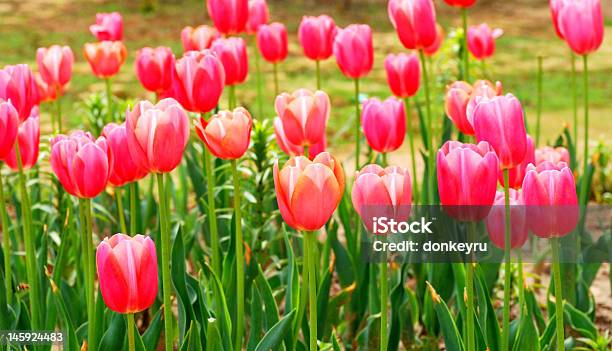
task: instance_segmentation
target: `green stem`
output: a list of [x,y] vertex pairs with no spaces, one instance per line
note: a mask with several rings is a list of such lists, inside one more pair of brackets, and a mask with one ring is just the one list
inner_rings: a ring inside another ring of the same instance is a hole
[[435,176],[434,171],[434,159],[435,157],[432,124],[431,107],[430,96],[429,77],[427,69],[427,61],[423,50],[419,50],[420,59],[421,61],[424,80],[426,104],[427,123],[427,127],[429,134],[428,157],[428,161],[427,165],[428,169],[428,196],[429,204],[434,204],[434,180]]
[[[474,322],[474,315],[475,311],[474,304],[474,266],[473,257],[466,265],[466,281],[467,299],[466,303],[467,307],[467,351],[476,351],[475,343]],[[476,234],[476,222],[468,222],[468,234],[470,242],[475,242]]]
[[310,329],[310,351],[317,351],[317,288],[316,275],[315,258],[314,254],[316,249],[316,232],[305,232],[308,248],[308,275],[309,297],[309,317],[310,321],[309,325]]
[[237,282],[236,281],[237,293],[237,310],[236,331],[235,350],[241,350],[244,326],[244,266],[243,239],[241,213],[241,204],[240,177],[238,170],[237,160],[231,160],[234,188],[234,201],[235,221],[236,233],[235,242]]
[[360,132],[360,103],[359,99],[360,89],[359,78],[354,79],[355,93],[354,99],[355,107],[355,124],[354,128],[355,138],[355,170],[358,171],[360,164],[361,143]]
[[411,162],[412,174],[411,173],[412,181],[412,186],[414,198],[414,203],[419,203],[419,191],[417,181],[416,165],[416,161],[414,143],[414,138],[412,124],[412,108],[410,102],[409,97],[405,97],[404,101],[406,109],[407,123],[407,131],[409,142]]
[[463,55],[464,72],[465,78],[464,80],[469,83],[470,81],[469,66],[468,41],[467,14],[467,8],[462,8],[462,21],[464,36],[464,48],[462,53]]
[[504,283],[504,295],[503,318],[503,322],[502,351],[507,351],[509,347],[510,310],[511,282],[511,264],[510,260],[511,246],[511,229],[510,206],[509,183],[509,169],[503,169],[504,183],[505,205],[505,224],[504,247],[505,278]]
[[541,122],[542,100],[542,73],[543,75],[542,66],[542,60],[543,60],[542,56],[538,56],[537,59],[537,103],[536,126],[536,133],[535,138],[536,138],[535,142],[536,148],[539,144],[540,138]]
[[380,351],[387,351],[387,341],[388,337],[387,332],[387,309],[388,287],[388,269],[387,264],[386,253],[383,261],[380,265],[380,282],[381,288],[380,292],[381,314],[381,324]]
[[212,159],[213,156],[206,146],[204,146],[203,154],[204,158],[204,163],[207,181],[207,193],[208,205],[207,203],[209,229],[211,238],[212,264],[213,271],[220,277],[221,275],[221,263],[219,248],[219,244],[217,224],[216,214],[215,195],[214,188],[215,190],[215,176]]
[[577,100],[578,98],[576,76],[577,78],[576,69],[576,57],[573,51],[570,51],[571,59],[571,75],[572,89],[573,111],[573,118],[574,122],[573,139],[575,145],[577,145],[578,139],[578,105]]
[[522,255],[522,251],[520,247],[516,252],[517,252],[518,260],[518,274],[519,296],[519,302],[520,310],[522,311],[525,301],[525,296],[524,289],[525,291],[524,281],[523,260]]
[[88,320],[88,343],[93,350],[98,347],[95,320],[95,251],[93,243],[93,231],[92,212],[91,199],[82,199],[81,204],[86,225],[83,235],[84,242],[83,243],[87,261],[86,268],[88,272],[86,276],[86,290],[87,298]]
[[555,314],[556,324],[557,346],[557,351],[565,351],[564,342],[564,333],[562,289],[561,278],[560,264],[559,251],[559,239],[556,237],[551,238],[551,242],[553,257],[553,263],[552,261],[555,289]]
[[[56,114],[53,112],[50,113],[51,121],[51,132],[52,134],[56,132],[57,131],[56,124]],[[40,112],[42,112],[41,110]]]
[[171,298],[172,289],[170,277],[170,248],[171,244],[169,219],[168,202],[164,182],[164,175],[158,172],[157,177],[160,212],[161,254],[163,300],[164,305],[165,349],[167,351],[173,350],[173,318]]
[[317,90],[321,90],[321,78],[320,65],[320,61],[318,60],[316,60],[316,84]]
[[105,78],[106,89],[107,103],[107,119],[108,119],[107,123],[113,122],[113,118],[112,107],[113,109],[112,102],[112,94],[111,83],[110,78]]
[[260,55],[255,44],[254,46],[254,50],[256,73],[257,94],[258,116],[259,119],[264,119],[263,108],[263,97],[262,78],[260,64]]
[[274,85],[275,97],[279,95],[279,88],[278,69],[278,64],[274,62],[273,67]]
[[480,61],[481,65],[482,75],[486,78],[488,79],[489,76],[487,70],[486,60],[484,58]]
[[122,192],[120,187],[116,187],[115,190],[115,198],[117,205],[117,207],[119,218],[121,233],[126,234],[128,234],[127,229],[124,211],[123,206]]
[[61,99],[60,90],[61,89],[57,88],[57,96],[56,100],[57,114],[57,123],[58,125],[57,130],[57,134],[61,134],[62,132],[62,112]]
[[132,236],[137,234],[137,206],[138,196],[137,191],[136,182],[129,183],[130,197],[130,235]]
[[12,252],[11,248],[10,235],[9,222],[4,194],[4,186],[2,176],[0,171],[0,216],[1,218],[3,243],[4,257],[5,285],[7,305],[11,306],[13,297],[12,280],[12,275],[11,258]]
[[[589,89],[588,66],[588,55],[583,55],[583,63],[584,103],[584,139],[583,162],[583,169],[580,193],[580,205],[586,205],[589,198],[589,193],[587,177],[589,162]],[[582,216],[584,221],[584,210]]]
[[387,157],[388,157],[386,152],[382,152],[384,153],[381,153],[382,162],[382,166],[385,167],[389,166],[388,165],[388,161]]
[[135,327],[134,315],[133,313],[129,313],[126,315],[127,319],[128,335],[128,339],[129,351],[135,351],[135,341],[134,334],[135,330],[134,325]]
[[308,240],[306,235],[303,235],[302,238],[303,253],[302,274],[302,287],[300,293],[300,299],[298,309],[298,313],[294,328],[294,339],[292,350],[296,349],[297,338],[301,327],[308,300],[309,276],[309,245]]

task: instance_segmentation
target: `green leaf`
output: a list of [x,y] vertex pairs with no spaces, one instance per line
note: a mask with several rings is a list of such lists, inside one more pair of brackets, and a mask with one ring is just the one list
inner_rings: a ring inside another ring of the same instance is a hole
[[293,309],[290,313],[286,315],[267,332],[257,346],[255,350],[258,351],[276,350],[280,345],[286,333],[291,330],[291,327],[293,322],[293,318],[296,312],[296,309]]
[[63,328],[66,338],[63,345],[67,351],[78,351],[80,348],[78,339],[76,335],[75,328],[67,309],[61,293],[58,289],[54,282],[51,281],[52,293],[60,316],[63,321]]
[[218,321],[214,318],[208,318],[208,325],[206,334],[207,334],[206,346],[205,350],[211,350],[215,351],[220,350],[224,350],[218,326]]
[[102,338],[98,349],[99,351],[114,350],[120,350],[122,349],[126,339],[126,332],[127,328],[124,316],[115,312],[110,311],[111,317],[109,327],[104,334]]
[[454,317],[450,312],[446,304],[436,292],[432,286],[428,283],[427,283],[431,297],[431,300],[439,322],[442,334],[444,338],[445,344],[447,350],[461,351],[465,350],[464,345],[456,325]]
[[525,350],[540,351],[540,345],[538,337],[538,331],[533,320],[529,314],[525,311],[522,315],[520,319],[517,335],[512,348],[513,351],[520,351]]
[[327,318],[327,310],[329,302],[329,296],[335,263],[332,259],[321,281],[318,288],[317,293],[317,335],[319,335],[321,340],[325,334]]
[[265,310],[265,325],[266,329],[270,328],[278,322],[278,309],[270,286],[261,269],[261,265],[257,264],[258,273],[255,282],[255,284],[262,298],[264,304],[263,306]]
[[564,303],[564,315],[567,323],[576,331],[583,336],[592,340],[596,340],[598,336],[598,332],[597,328],[587,315],[577,309],[568,303]]
[[159,342],[163,325],[162,314],[163,316],[163,309],[160,308],[155,314],[147,329],[142,335],[142,339],[145,349],[149,351],[153,351],[157,349],[157,346]]

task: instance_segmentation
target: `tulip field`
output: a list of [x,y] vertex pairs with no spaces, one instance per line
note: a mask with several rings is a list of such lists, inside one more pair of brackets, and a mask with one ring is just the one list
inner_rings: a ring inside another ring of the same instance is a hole
[[151,350],[382,350],[515,351],[612,350],[612,159],[611,10],[607,0],[342,0],[177,0],[41,2],[6,0],[0,8],[0,176],[0,350]]

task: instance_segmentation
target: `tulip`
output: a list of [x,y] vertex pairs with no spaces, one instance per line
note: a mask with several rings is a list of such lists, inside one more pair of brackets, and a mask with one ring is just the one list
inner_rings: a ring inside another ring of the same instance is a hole
[[402,53],[397,55],[389,54],[385,59],[384,64],[387,75],[387,81],[390,88],[394,95],[403,98],[411,97],[415,95],[419,89],[421,72],[418,57],[413,54],[406,54]]
[[227,160],[234,160],[243,156],[248,148],[250,141],[250,136],[252,129],[252,119],[250,114],[244,107],[239,107],[231,111],[222,111],[212,116],[208,122],[202,116],[196,123],[196,131],[199,138],[206,144],[208,148],[216,157]]
[[298,30],[298,38],[302,47],[305,56],[313,60],[319,61],[327,59],[333,55],[334,40],[337,32],[336,26],[333,19],[330,16],[322,15],[317,17],[307,16],[303,17]]
[[39,48],[37,51],[37,59],[38,69],[43,81],[53,89],[62,92],[64,88],[69,82],[71,78],[74,59],[73,51],[67,46],[62,46],[54,45],[49,48]]
[[213,41],[220,37],[219,32],[213,27],[205,25],[201,25],[195,28],[189,26],[185,27],[181,32],[181,39],[183,47],[185,53],[189,51],[201,51],[207,49],[209,49]]
[[136,57],[135,65],[136,75],[145,89],[160,94],[171,88],[173,81],[175,59],[171,49],[167,47],[152,48],[146,47],[139,50]]
[[[30,169],[37,163],[39,154],[40,134],[40,123],[39,116],[34,114],[19,125],[17,140],[19,144],[19,154],[21,158],[21,167],[24,169]],[[20,169],[15,147],[14,146],[4,160],[9,167],[15,171]]]
[[547,146],[535,149],[535,160],[534,164],[537,166],[547,161],[555,165],[559,165],[562,161],[566,164],[570,164],[570,156],[569,152],[566,148],[562,147],[556,147],[554,148]]
[[241,38],[232,37],[234,38],[223,38],[215,40],[210,49],[215,53],[222,63],[225,70],[225,86],[231,86],[242,83],[246,80],[248,73],[248,59],[245,41]]
[[451,6],[458,7],[467,8],[473,6],[476,2],[476,0],[444,0],[447,4]]
[[468,103],[473,92],[473,88],[469,83],[462,81],[457,81],[446,87],[445,104],[445,110],[446,114],[452,121],[459,131],[467,135],[474,135],[474,130],[471,122],[467,116],[467,109]]
[[257,33],[257,46],[264,59],[275,64],[286,59],[288,52],[287,32],[285,26],[275,21],[274,23],[261,25]]
[[[527,135],[526,151],[525,156],[523,160],[520,164],[515,167],[509,169],[509,187],[515,189],[520,189],[522,185],[523,181],[528,165],[536,162],[535,157],[534,143],[531,136]],[[500,170],[498,174],[498,178],[501,185],[504,186],[504,179],[503,172]]]
[[0,99],[0,160],[4,159],[9,154],[13,148],[18,134],[19,126],[19,117],[17,111],[10,102]]
[[188,52],[180,59],[176,61],[176,74],[170,95],[178,100],[183,107],[189,111],[200,113],[206,113],[212,110],[218,103],[223,91],[225,78],[225,72],[222,63],[212,51],[206,50],[198,52]]
[[121,66],[125,61],[127,57],[127,50],[123,43],[119,41],[104,41],[96,43],[85,43],[84,52],[85,57],[89,63],[94,75],[100,78],[108,78],[113,76],[119,72]]
[[277,141],[278,145],[283,152],[290,156],[306,156],[312,161],[319,153],[325,152],[327,145],[325,134],[323,134],[323,138],[317,143],[313,145],[308,148],[308,155],[305,155],[306,151],[303,146],[294,144],[290,141],[288,139],[284,130],[282,120],[278,117],[276,117],[273,123],[275,136]]
[[224,34],[235,34],[243,32],[249,18],[249,6],[247,0],[207,0],[207,7],[208,13],[218,31]]
[[582,1],[567,1],[561,8],[558,14],[558,24],[560,32],[571,49],[578,55],[587,55],[597,50],[601,45],[603,41],[604,29],[604,22],[602,12],[601,0],[584,0]]
[[[58,92],[50,86],[44,81],[39,73],[35,73],[34,77],[37,90],[37,95],[39,103],[54,101],[58,98],[57,94]],[[52,121],[52,127],[55,124],[53,120],[56,114],[51,113]]]
[[114,187],[120,187],[128,183],[134,182],[143,178],[148,174],[147,169],[137,162],[126,146],[128,143],[128,137],[125,123],[119,125],[114,123],[110,123],[104,127],[102,134],[105,138],[115,161],[111,170],[109,181]]
[[477,104],[474,110],[474,117],[473,123],[476,137],[478,141],[487,141],[494,149],[500,161],[500,167],[505,170],[512,168],[520,164],[525,157],[527,146],[527,140],[522,107],[519,101],[511,94],[506,94],[508,95],[495,97],[487,101],[483,101]]
[[[511,216],[510,216],[512,225],[511,230],[511,248],[514,249],[522,247],[528,239],[528,228],[526,218],[526,209],[523,202],[522,196],[519,190],[510,189],[509,194],[509,199]],[[505,249],[505,196],[503,191],[498,191],[495,197],[494,204],[486,220],[486,224],[489,237],[495,246]]]
[[487,80],[477,80],[472,86],[473,89],[470,96],[466,109],[466,117],[468,122],[473,126],[473,112],[475,108],[478,103],[492,99],[493,97],[502,95],[503,88],[501,83],[496,81],[495,85]]
[[89,28],[92,34],[100,41],[118,41],[122,40],[123,36],[123,20],[121,14],[117,12],[110,13],[100,13],[96,14],[96,24],[90,26]]
[[11,103],[18,113],[19,118],[21,122],[25,121],[31,114],[32,108],[39,103],[38,92],[34,76],[28,65],[23,64],[12,66],[6,66],[0,72],[0,99]]
[[260,26],[269,22],[269,12],[267,4],[265,0],[249,0],[249,18],[246,27],[247,32],[253,34],[257,33]]
[[434,6],[432,0],[390,0],[388,4],[388,14],[391,21],[396,30],[400,40],[407,49],[423,49],[432,45],[436,40],[437,33],[436,30],[436,15]]
[[570,2],[570,0],[549,0],[549,4],[551,15],[552,20],[555,31],[555,32],[560,39],[564,39],[563,35],[559,26],[558,17],[561,10],[565,5],[565,4]]
[[468,30],[467,37],[468,49],[477,60],[483,60],[492,56],[495,51],[495,40],[503,34],[503,30],[497,28],[492,30],[486,23],[484,23],[477,26],[471,26]]
[[141,101],[130,111],[128,110],[126,117],[127,146],[135,161],[143,166],[148,172],[159,173],[168,173],[175,169],[180,163],[189,138],[189,119],[186,113],[178,102],[171,98],[166,98],[154,105],[148,101]]
[[333,51],[340,69],[344,75],[350,78],[357,79],[364,77],[371,71],[373,64],[373,45],[371,28],[367,25],[357,24],[353,24],[343,29],[339,29],[334,41]]
[[95,197],[101,193],[105,188],[109,180],[114,163],[114,157],[110,148],[105,138],[101,137],[96,140],[88,133],[81,131],[76,131],[68,136],[64,135],[59,135],[51,139],[51,165],[54,172],[66,191],[70,194],[82,199],[90,199]]
[[291,94],[283,93],[276,98],[275,107],[277,113],[283,125],[283,129],[288,140],[293,144],[301,146],[311,146],[317,144],[324,138],[326,126],[330,113],[330,101],[328,95],[322,91],[311,92],[305,89],[300,89]]
[[364,101],[361,117],[361,123],[367,141],[371,148],[380,153],[385,153],[397,150],[402,145],[406,131],[406,115],[403,102],[393,97],[391,97],[383,101],[374,98]]
[[436,38],[434,42],[430,45],[422,49],[427,56],[433,56],[437,53],[441,46],[442,42],[444,38],[444,32],[442,27],[438,24],[436,24]]
[[148,237],[139,234],[133,237],[123,234],[116,234],[109,238],[105,238],[98,246],[96,254],[97,271],[101,294],[106,305],[115,312],[125,314],[131,314],[143,311],[150,307],[156,299],[158,288],[158,270],[156,250],[153,241]]

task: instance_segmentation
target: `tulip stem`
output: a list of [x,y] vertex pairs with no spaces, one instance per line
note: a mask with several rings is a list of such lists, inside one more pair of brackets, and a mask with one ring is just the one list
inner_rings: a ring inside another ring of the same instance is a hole
[[[56,88],[56,98],[57,118],[57,128],[56,133],[61,135],[62,131],[62,112],[61,99],[61,95],[60,88]],[[52,126],[54,128],[53,123]]]
[[361,150],[360,127],[360,103],[359,99],[360,89],[360,85],[359,78],[355,78],[354,80],[355,94],[354,98],[355,108],[355,131],[354,129],[355,135],[355,170],[358,170],[360,165],[360,159],[359,161]]
[[552,261],[555,289],[555,315],[556,323],[557,345],[557,351],[565,351],[564,342],[564,332],[563,309],[562,287],[561,280],[560,262],[559,253],[559,239],[556,237],[551,238],[551,242],[553,257],[553,263]]
[[170,249],[171,243],[169,218],[168,205],[166,192],[164,184],[164,175],[158,172],[157,177],[160,212],[160,223],[162,275],[163,305],[164,303],[164,320],[165,334],[164,338],[166,351],[173,351],[173,318],[171,298],[172,288],[170,278]]
[[128,339],[129,351],[135,351],[135,340],[134,335],[135,329],[134,327],[135,323],[134,318],[134,314],[129,312],[126,316],[127,320],[128,334]]
[[505,267],[504,293],[503,322],[502,350],[507,351],[509,347],[510,312],[511,282],[511,264],[510,260],[511,246],[511,229],[509,183],[509,169],[503,169],[504,183],[505,207],[504,259]]
[[316,60],[316,84],[317,90],[321,90],[321,77],[320,64],[320,60]]
[[539,146],[540,137],[541,123],[542,99],[542,60],[543,60],[542,56],[538,56],[537,59],[537,103],[536,122],[535,143],[536,147]]
[[[583,163],[583,170],[580,193],[580,204],[584,206],[588,203],[589,197],[588,179],[587,178],[589,162],[589,90],[588,65],[588,55],[583,56],[584,100],[584,140]],[[585,215],[585,211],[582,212],[580,228],[582,229]]]
[[308,256],[307,262],[308,266],[309,307],[310,331],[310,351],[316,351],[317,349],[317,290],[315,257],[313,255],[316,251],[316,231],[311,232],[305,232],[308,248],[307,254]]
[[382,166],[385,167],[389,166],[388,165],[387,154],[388,153],[384,152],[382,153],[381,154],[382,162]]
[[467,14],[467,8],[462,8],[462,21],[464,36],[464,46],[462,54],[463,55],[464,71],[465,81],[469,83],[470,81],[469,66],[468,41],[468,37]]
[[423,50],[419,50],[419,54],[421,62],[425,86],[426,111],[427,117],[427,128],[429,133],[428,158],[428,196],[429,204],[434,205],[434,157],[435,159],[434,147],[432,122],[430,97],[429,76],[427,69],[427,61]]
[[115,198],[117,206],[117,210],[118,212],[120,225],[121,233],[127,234],[127,229],[124,211],[123,207],[123,203],[122,192],[120,187],[116,187],[115,190]]
[[388,337],[387,332],[387,309],[388,287],[388,272],[386,252],[383,252],[383,260],[380,265],[380,282],[381,288],[380,292],[381,304],[381,321],[380,351],[387,351],[387,341]]
[[523,266],[522,251],[520,247],[516,252],[517,252],[518,264],[518,274],[519,296],[519,302],[520,310],[522,311],[523,306],[525,302],[524,285],[524,277]]
[[93,244],[93,231],[91,199],[80,199],[79,202],[80,217],[82,237],[82,248],[86,262],[85,265],[85,281],[86,299],[88,322],[87,334],[88,348],[95,349],[97,346],[95,324],[95,284],[94,286],[95,276],[94,249]]
[[138,230],[137,227],[137,202],[138,196],[137,191],[136,182],[129,183],[130,197],[130,235],[132,236],[136,235]]
[[229,110],[233,110],[235,108],[236,102],[236,98],[235,93],[236,95],[236,89],[235,85],[231,85],[227,88],[229,88],[228,95],[228,108]]
[[[473,257],[470,257],[470,259],[467,263],[466,276],[466,288],[467,296],[466,300],[467,310],[467,337],[468,351],[475,351],[476,349],[475,345],[474,322],[474,266]],[[475,242],[476,234],[476,222],[470,221],[468,224],[468,237],[470,242]]]
[[407,130],[409,141],[410,152],[412,171],[412,176],[411,174],[412,182],[412,187],[414,195],[414,199],[415,203],[419,203],[419,191],[417,183],[416,162],[415,152],[414,145],[414,136],[412,132],[412,109],[409,98],[407,96],[404,100],[406,109],[407,123]]
[[263,108],[263,93],[262,82],[259,53],[257,49],[256,45],[254,45],[254,51],[255,61],[256,73],[257,95],[257,103],[258,107],[259,119],[264,119]]
[[572,88],[573,112],[574,128],[573,133],[574,141],[573,139],[574,145],[577,145],[578,139],[578,105],[577,100],[578,98],[576,76],[577,78],[576,69],[576,57],[574,53],[570,49],[571,65],[571,76]]
[[242,350],[242,343],[244,324],[244,264],[243,239],[241,213],[241,204],[240,177],[238,169],[238,164],[237,160],[231,160],[234,188],[234,202],[236,237],[235,236],[236,252],[236,270],[237,280],[236,284],[237,290],[237,310],[236,331],[235,350]]
[[290,349],[295,351],[296,347],[297,339],[302,323],[306,307],[308,301],[309,277],[308,268],[309,270],[309,245],[308,240],[306,235],[303,235],[302,238],[303,253],[302,274],[302,287],[300,291],[300,299],[298,309],[296,322],[294,326],[293,336],[294,334],[293,343],[293,347]]
[[278,64],[274,62],[273,67],[274,85],[275,97],[279,95],[279,88],[278,69]]
[[219,276],[221,276],[221,269],[218,242],[218,234],[216,214],[215,195],[214,189],[215,187],[215,175],[212,163],[212,155],[205,145],[203,152],[205,170],[207,182],[207,194],[208,204],[207,202],[209,228],[211,240],[212,264],[213,271]]
[[110,78],[105,78],[106,89],[107,101],[107,116],[108,120],[107,123],[113,122],[112,100],[112,94],[111,83]]
[[9,222],[4,194],[4,186],[2,176],[0,171],[0,213],[2,228],[2,232],[4,256],[5,285],[7,305],[11,306],[13,296],[12,283],[11,248]]

